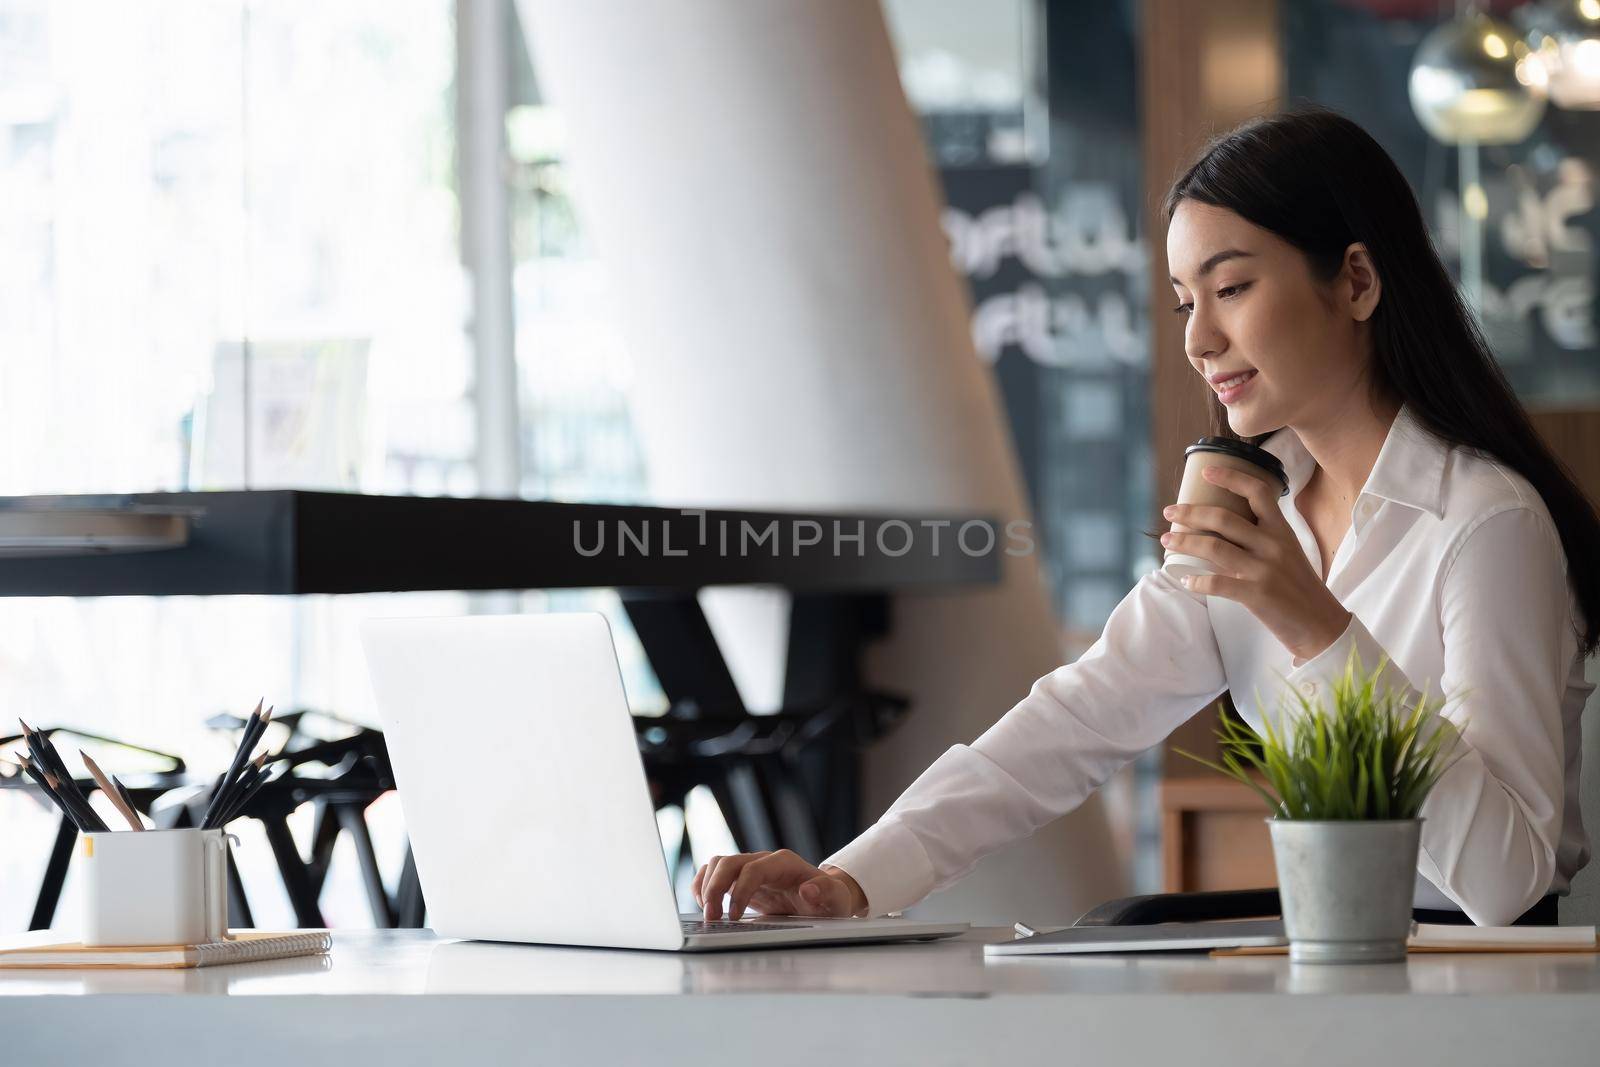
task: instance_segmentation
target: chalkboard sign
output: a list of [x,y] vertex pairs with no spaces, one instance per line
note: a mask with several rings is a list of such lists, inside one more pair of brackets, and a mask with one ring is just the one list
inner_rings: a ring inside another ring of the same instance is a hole
[[1133,17],[1130,4],[1052,6],[1046,28],[1050,129],[1048,158],[1037,165],[946,167],[940,172],[947,199],[944,223],[954,264],[972,288],[973,338],[980,357],[993,364],[1032,501],[1058,609],[1070,630],[1092,637],[1143,570],[1156,562],[1141,527],[1151,509],[1148,398],[1148,249],[1140,227],[1141,171]]

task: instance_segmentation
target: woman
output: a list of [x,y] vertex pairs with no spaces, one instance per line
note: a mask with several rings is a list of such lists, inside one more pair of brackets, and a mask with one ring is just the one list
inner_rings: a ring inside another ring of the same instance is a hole
[[710,919],[756,912],[843,916],[897,912],[965,873],[982,856],[1072,810],[1119,767],[1229,689],[1249,723],[1260,725],[1255,693],[1271,702],[1284,678],[1313,699],[1327,693],[1354,649],[1370,670],[1386,655],[1391,686],[1458,695],[1441,713],[1460,734],[1459,759],[1426,801],[1415,904],[1490,925],[1553,920],[1554,900],[1590,856],[1578,809],[1579,715],[1590,690],[1581,665],[1600,637],[1600,524],[1591,505],[1534,433],[1432,246],[1412,190],[1380,146],[1350,120],[1319,109],[1255,120],[1214,142],[1168,194],[1167,257],[1190,364],[1212,389],[1213,432],[1250,439],[1282,459],[1291,490],[1218,466],[1206,476],[1250,501],[1255,525],[1218,507],[1170,506],[1162,514],[1192,531],[1161,537],[1167,548],[1212,560],[1218,573],[1177,581],[1161,569],[1145,575],[1112,614],[1100,639],[1078,661],[1055,670],[975,743],[950,749],[864,834],[818,868],[788,851],[716,858],[697,874],[694,893]]

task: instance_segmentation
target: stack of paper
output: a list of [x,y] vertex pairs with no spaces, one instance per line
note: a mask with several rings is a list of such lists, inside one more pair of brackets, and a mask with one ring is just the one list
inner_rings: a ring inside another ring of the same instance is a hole
[[1596,930],[1595,926],[1535,926],[1493,927],[1416,923],[1408,942],[1408,950],[1413,952],[1574,951],[1597,951]]

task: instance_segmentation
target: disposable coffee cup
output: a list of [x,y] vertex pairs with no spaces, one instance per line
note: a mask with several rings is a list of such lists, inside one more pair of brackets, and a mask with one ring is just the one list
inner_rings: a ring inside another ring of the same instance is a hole
[[[1226,467],[1277,482],[1281,488],[1279,496],[1288,494],[1288,485],[1281,461],[1267,450],[1239,439],[1220,437],[1204,437],[1185,449],[1185,466],[1178,497],[1179,504],[1212,505],[1227,509],[1254,523],[1256,517],[1246,498],[1204,478],[1201,471],[1208,466]],[[1176,578],[1214,573],[1215,568],[1211,561],[1196,556],[1170,551],[1164,557],[1163,569]],[[1171,531],[1177,533],[1194,532],[1189,528],[1173,521]],[[1216,536],[1212,531],[1200,531]]]

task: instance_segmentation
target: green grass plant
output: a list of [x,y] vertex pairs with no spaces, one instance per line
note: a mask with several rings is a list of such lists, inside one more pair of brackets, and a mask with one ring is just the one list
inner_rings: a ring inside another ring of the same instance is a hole
[[1380,683],[1387,659],[1368,674],[1353,649],[1343,674],[1332,686],[1332,710],[1285,685],[1294,702],[1279,698],[1277,726],[1257,701],[1263,725],[1259,734],[1244,722],[1224,716],[1215,732],[1221,747],[1220,764],[1177,748],[1177,752],[1247,785],[1263,797],[1275,818],[1294,820],[1392,820],[1416,818],[1430,789],[1454,761],[1450,757],[1459,736],[1454,726],[1434,719],[1447,700],[1429,701],[1425,691],[1408,707],[1404,694]]

